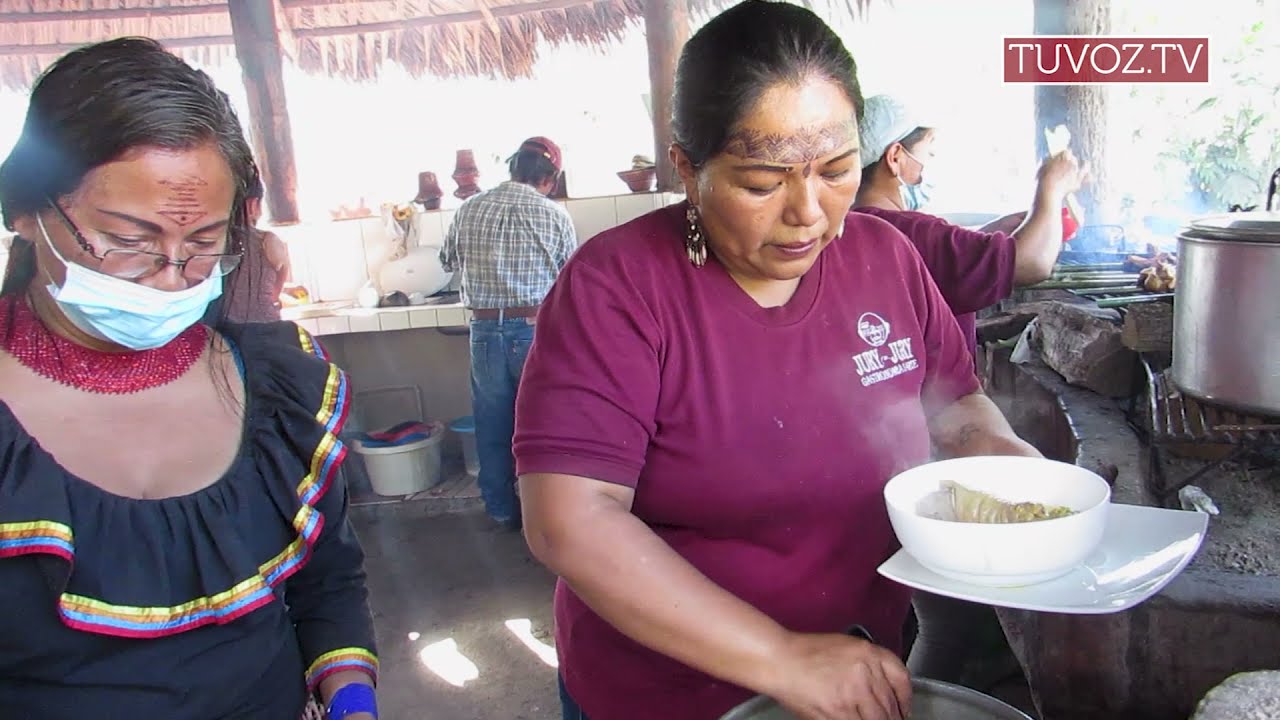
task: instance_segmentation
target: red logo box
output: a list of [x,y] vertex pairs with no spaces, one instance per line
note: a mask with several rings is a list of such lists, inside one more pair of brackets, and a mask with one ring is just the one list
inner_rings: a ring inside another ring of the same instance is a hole
[[1113,83],[1209,83],[1209,37],[1081,36],[1032,36],[1003,38],[1003,76],[1006,83],[1059,84],[1077,85]]

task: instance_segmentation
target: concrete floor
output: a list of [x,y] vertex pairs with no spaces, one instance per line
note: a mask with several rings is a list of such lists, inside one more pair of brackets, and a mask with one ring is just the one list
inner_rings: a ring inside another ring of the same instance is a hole
[[[497,531],[478,507],[446,506],[430,501],[411,501],[352,507],[352,519],[367,554],[366,566],[383,669],[379,691],[380,714],[389,718],[447,720],[558,720],[560,716],[555,671],[505,626],[507,620],[530,619],[533,636],[550,648],[551,600],[554,578],[530,556],[521,534]],[[430,670],[420,657],[424,649],[452,638],[458,652],[474,664],[478,676],[457,687]]]
[[[468,492],[461,496],[371,503],[367,499],[351,508],[351,517],[365,550],[369,586],[382,663],[379,702],[383,717],[422,720],[560,720],[555,670],[527,642],[553,659],[551,605],[554,577],[530,556],[521,534],[498,530],[485,516],[479,498]],[[1025,682],[1018,678],[991,690],[993,695],[1036,717]],[[421,656],[458,658],[435,644],[452,639],[464,661],[445,664],[442,673],[461,672],[454,684],[430,669]],[[523,641],[505,625],[508,620],[530,620],[532,637]],[[470,668],[466,661],[474,664],[474,679],[467,679]]]

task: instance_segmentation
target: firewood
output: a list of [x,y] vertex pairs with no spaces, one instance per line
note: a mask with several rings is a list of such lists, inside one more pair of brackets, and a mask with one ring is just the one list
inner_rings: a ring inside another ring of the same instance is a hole
[[1165,302],[1137,303],[1126,307],[1122,329],[1122,342],[1128,348],[1138,353],[1161,352],[1171,352],[1173,331],[1173,306]]

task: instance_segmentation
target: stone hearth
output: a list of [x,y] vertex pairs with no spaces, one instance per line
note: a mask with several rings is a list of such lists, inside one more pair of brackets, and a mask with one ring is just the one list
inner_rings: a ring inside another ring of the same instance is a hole
[[[1280,480],[1269,473],[1242,474],[1240,467],[1227,465],[1197,482],[1218,504],[1222,514],[1211,519],[1205,543],[1192,564],[1159,595],[1124,613],[1088,616],[1053,614],[1001,609],[999,614],[1013,649],[1024,668],[1042,720],[1186,720],[1207,691],[1237,671],[1280,669]],[[1046,456],[1091,468],[1113,483],[1114,502],[1154,506],[1161,504],[1145,485],[1147,452],[1129,425],[1121,403],[1070,385],[1046,366],[1011,364],[1008,349],[995,349],[980,358],[987,390],[1022,437],[1036,445]]]

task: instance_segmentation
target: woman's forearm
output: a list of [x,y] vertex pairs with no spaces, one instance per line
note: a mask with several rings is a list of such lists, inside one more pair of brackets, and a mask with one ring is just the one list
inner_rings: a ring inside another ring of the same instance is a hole
[[592,609],[622,633],[645,646],[723,680],[761,692],[769,692],[772,666],[789,634],[771,618],[718,586],[688,563],[629,510],[629,489],[605,489],[609,496],[595,494],[590,488],[604,483],[565,475],[534,475],[521,478],[526,534],[535,556],[564,579]]
[[988,455],[1022,455],[1036,457],[1042,456],[1036,448],[1017,436],[997,406],[983,393],[977,392],[961,398],[935,415],[930,421],[931,433],[935,444],[946,457],[958,457]]
[[1049,191],[1041,189],[1037,191],[1033,206],[1025,221],[1013,234],[1016,248],[1014,284],[1021,286],[1033,284],[1049,278],[1062,248],[1063,234],[1061,212],[1062,198]]

